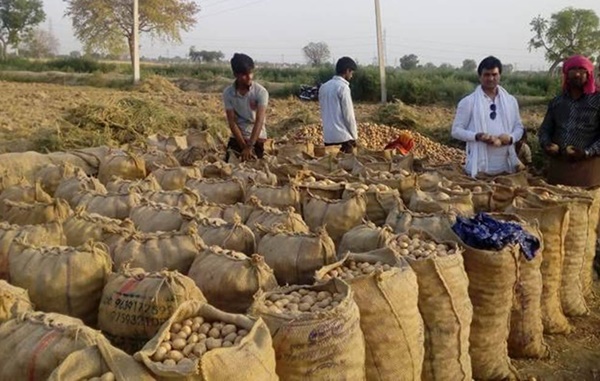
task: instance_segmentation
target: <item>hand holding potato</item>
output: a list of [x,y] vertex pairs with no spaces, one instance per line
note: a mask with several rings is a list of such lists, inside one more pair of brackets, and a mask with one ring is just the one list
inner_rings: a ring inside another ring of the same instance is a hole
[[500,141],[502,145],[508,145],[512,144],[513,141],[511,136],[507,134],[502,134],[498,136],[498,138]]
[[555,156],[559,154],[560,149],[558,145],[554,143],[550,143],[544,147],[544,151],[550,156]]

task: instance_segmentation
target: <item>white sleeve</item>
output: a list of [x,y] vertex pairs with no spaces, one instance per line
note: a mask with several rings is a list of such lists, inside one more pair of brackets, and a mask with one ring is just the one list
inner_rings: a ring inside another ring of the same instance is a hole
[[524,127],[521,120],[520,115],[519,107],[516,98],[512,97],[513,105],[513,111],[515,114],[515,121],[513,127],[512,125],[511,135],[513,143],[515,143],[521,139],[524,133]]
[[341,103],[342,119],[344,122],[344,124],[355,141],[358,138],[357,133],[357,127],[351,95],[351,91],[348,86],[344,86],[340,93],[341,97],[340,101]]
[[475,141],[476,132],[468,130],[471,119],[471,115],[473,107],[471,97],[464,97],[458,104],[454,121],[452,127],[451,136],[456,139],[467,142],[471,142]]

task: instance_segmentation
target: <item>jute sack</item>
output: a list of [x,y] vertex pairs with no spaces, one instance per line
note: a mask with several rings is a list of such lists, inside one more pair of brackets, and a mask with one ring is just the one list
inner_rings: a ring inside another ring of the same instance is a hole
[[564,258],[565,240],[570,218],[569,207],[563,203],[556,203],[552,205],[545,205],[527,200],[519,196],[513,202],[512,206],[508,208],[507,212],[516,214],[527,221],[537,220],[540,224],[540,230],[543,236],[544,244],[544,249],[542,256],[541,270],[543,285],[541,304],[542,310],[542,319],[545,333],[551,334],[556,333],[566,333],[570,331],[570,325],[564,314],[561,304],[560,291],[562,275],[562,266]]
[[209,162],[205,160],[205,161],[197,164],[202,171],[202,175],[204,178],[221,179],[226,179],[232,176],[233,170],[233,166],[219,159],[215,161]]
[[155,149],[151,149],[146,150],[141,156],[141,157],[145,164],[146,173],[150,174],[157,169],[163,167],[179,167],[180,165],[177,159],[173,154]]
[[516,215],[512,214],[492,213],[491,216],[499,220],[515,222],[522,226],[524,230],[531,234],[540,240],[540,247],[532,260],[528,260],[523,256],[519,256],[519,271],[510,320],[510,332],[508,340],[508,353],[511,358],[542,358],[547,356],[549,349],[544,340],[541,310],[542,280],[540,269],[543,250],[543,238],[537,220],[527,222]]
[[188,300],[205,301],[204,296],[191,279],[175,271],[146,272],[142,269],[125,267],[118,272],[110,275],[102,294],[98,316],[98,326],[114,345],[131,354],[142,348],[158,331],[164,322],[168,320],[179,305]]
[[[507,340],[509,336],[511,311],[519,269],[519,258],[520,254],[518,245],[509,245],[500,250],[483,250],[472,247],[463,242],[457,234],[454,239],[463,249],[464,266],[468,277],[468,289],[473,309],[472,322],[470,328],[470,350],[473,378],[484,380],[517,380],[517,370],[512,366],[508,354]],[[448,225],[449,234],[454,234],[449,223]]]
[[245,224],[252,212],[260,209],[258,205],[250,202],[248,204],[244,203],[237,203],[233,205],[218,204],[207,202],[201,199],[198,205],[195,206],[195,211],[209,218],[218,218],[230,222],[234,222],[238,220]]
[[378,227],[374,224],[370,222],[366,222],[353,228],[344,234],[338,246],[337,252],[340,257],[349,251],[355,253],[369,252],[384,247],[394,234],[388,226]]
[[321,198],[317,196],[312,196],[304,202],[303,209],[304,220],[311,230],[315,231],[319,228],[324,226],[334,242],[338,243],[347,231],[360,224],[366,216],[366,209],[367,203],[365,193],[359,190],[353,197],[345,200],[329,200]]
[[[67,159],[72,160],[74,159],[75,164],[83,168],[88,175],[97,175],[101,163],[113,150],[107,146],[95,146],[97,147],[92,147],[73,150],[67,152]],[[53,155],[56,153],[51,153],[47,155],[53,160]],[[62,153],[58,153],[59,157],[64,156]],[[84,165],[80,165],[81,162],[85,163]]]
[[528,179],[526,171],[522,171],[511,174],[507,174],[494,177],[493,180],[496,183],[502,184],[513,187],[520,188],[527,188],[529,185]]
[[303,233],[289,232],[281,228],[272,228],[262,238],[258,246],[257,253],[263,256],[268,266],[273,269],[276,279],[280,285],[293,284],[312,284],[314,272],[320,268],[336,261],[335,245],[324,228],[315,233]]
[[61,362],[73,352],[94,345],[102,334],[83,325],[82,320],[55,313],[31,312],[12,319],[0,325],[0,380],[22,380],[45,381]]
[[63,180],[59,183],[53,197],[66,200],[71,207],[75,208],[78,204],[80,200],[88,191],[92,191],[96,193],[106,194],[107,191],[104,185],[95,178],[82,175]]
[[37,202],[48,203],[52,202],[52,197],[43,190],[40,183],[36,181],[35,185],[31,186],[27,184],[20,185],[16,185],[6,188],[0,195],[0,217],[6,214],[9,208],[4,202],[8,200],[15,202],[25,203],[29,204]]
[[[312,286],[293,286],[281,288],[270,292],[258,292],[249,312],[251,316],[261,317],[266,323],[272,336],[276,359],[276,370],[280,379],[292,381],[299,380],[365,380],[365,348],[364,337],[360,327],[360,318],[358,306],[353,299],[353,293],[348,284],[337,279],[333,279],[324,284]],[[291,315],[284,312],[275,312],[265,303],[272,294],[297,292],[302,289],[309,291],[326,291],[341,295],[340,300],[336,306],[327,311],[309,312]]]
[[61,222],[65,220],[72,214],[72,210],[68,203],[61,199],[55,199],[50,202],[40,202],[28,203],[14,202],[7,200],[4,202],[7,209],[4,215],[2,216],[4,220],[12,224],[23,225],[30,225],[43,224],[53,222]]
[[68,162],[67,163],[59,165],[52,164],[40,169],[36,174],[36,180],[40,182],[43,189],[51,196],[53,196],[60,182],[66,179],[86,174],[81,168],[75,166]]
[[277,146],[276,149],[277,153],[276,154],[277,157],[288,158],[299,156],[306,154],[310,156],[314,156],[314,144],[310,142],[306,141],[307,142],[300,142]]
[[197,234],[206,245],[211,246],[216,245],[228,250],[237,251],[249,255],[256,253],[257,242],[253,231],[238,219],[231,223],[220,219],[200,218],[194,221],[190,224],[197,232]]
[[203,176],[201,170],[196,167],[190,166],[188,167],[160,167],[154,170],[149,177],[153,177],[161,187],[161,189],[167,191],[183,189],[187,181],[191,179],[199,179]]
[[191,128],[186,131],[186,139],[188,147],[197,147],[202,149],[208,152],[217,152],[218,148],[217,143],[214,138],[210,131],[206,130],[202,130],[197,128]]
[[7,170],[0,170],[0,192],[2,192],[6,189],[13,186],[18,185],[31,184],[25,177],[12,174]]
[[440,171],[435,170],[433,171],[429,171],[419,174],[417,180],[417,188],[422,191],[427,192],[434,192],[438,190],[439,184],[445,182],[449,181]]
[[5,222],[0,222],[0,279],[4,279],[10,281],[9,264],[9,253],[14,252],[18,254],[25,250],[23,246],[16,243],[18,241],[24,241],[34,246],[51,245],[55,246],[62,245],[66,245],[67,243],[62,224],[59,222],[53,222],[45,224],[23,226],[17,225],[12,225]]
[[[431,255],[420,257],[413,256],[411,252],[405,258],[417,276],[418,287],[419,309],[424,322],[425,332],[425,351],[422,380],[446,380],[450,381],[463,380],[468,381],[472,380],[471,358],[469,352],[469,344],[470,330],[473,314],[473,308],[469,297],[468,288],[469,281],[463,263],[462,250],[454,243],[444,242],[445,247],[450,248],[445,256]],[[418,234],[438,245],[441,241],[433,239],[431,235],[419,231]],[[411,230],[407,233],[411,236],[415,230]],[[403,250],[398,250],[401,255]]]
[[193,219],[194,213],[189,213],[178,207],[152,202],[147,200],[143,200],[140,204],[132,208],[129,218],[132,220],[137,229],[143,232],[155,232],[162,231],[164,232],[180,230],[185,222]]
[[114,264],[117,269],[126,264],[132,267],[141,268],[148,272],[157,272],[164,269],[172,271],[177,271],[183,274],[187,274],[194,260],[200,249],[200,243],[197,237],[197,229],[190,228],[180,231],[149,233],[137,232],[124,239],[114,250]]
[[304,221],[301,215],[297,213],[291,208],[284,210],[263,206],[257,201],[252,201],[250,202],[258,208],[252,212],[245,223],[254,233],[258,244],[264,233],[257,227],[260,226],[267,229],[271,229],[275,227],[281,227],[291,232],[308,233],[310,230],[308,226]]
[[160,185],[154,177],[149,176],[144,179],[132,180],[126,180],[118,177],[114,177],[106,184],[106,188],[109,193],[125,194],[132,192],[142,193],[150,191],[157,191],[162,189]]
[[[208,304],[194,301],[188,301],[179,306],[172,316],[161,328],[155,337],[145,345],[143,349],[135,354],[135,358],[143,363],[155,375],[165,379],[178,380],[216,381],[221,380],[274,381],[279,379],[275,371],[275,355],[269,330],[262,319],[251,318],[246,315],[226,313]],[[181,361],[174,366],[155,361],[153,357],[162,342],[167,341],[171,327],[177,323],[200,316],[206,322],[224,322],[244,329],[248,332],[239,343],[229,347],[216,348],[188,361]]]
[[432,213],[447,211],[452,209],[456,210],[463,215],[469,216],[474,214],[474,209],[471,192],[469,190],[461,191],[445,190],[438,188],[438,190],[433,192],[427,192],[417,189],[416,188],[408,204],[408,208],[413,212]]
[[[57,165],[62,165],[69,164],[76,167],[81,168],[86,174],[91,175],[96,175],[98,172],[98,166],[93,163],[92,164],[93,160],[89,160],[82,154],[76,154],[74,151],[70,152],[65,152],[58,151],[46,153],[46,156],[52,164]],[[103,149],[100,147],[90,148],[81,150],[79,151],[91,150],[98,149],[96,148]]]
[[187,187],[195,191],[207,201],[219,204],[228,204],[232,205],[238,202],[243,202],[245,198],[244,195],[244,189],[242,181],[236,178],[222,180],[220,179],[191,179],[186,182],[186,187]]
[[418,213],[407,210],[401,210],[395,209],[387,216],[386,225],[391,227],[395,233],[405,233],[413,229],[424,231],[433,236],[441,240],[448,240],[453,237],[447,235],[447,222],[453,223],[456,219],[456,211],[432,213]]
[[178,150],[173,153],[177,160],[181,166],[194,166],[201,162],[206,156],[206,152],[204,149],[197,147],[187,147],[182,149]]
[[270,171],[277,176],[278,184],[286,184],[292,179],[296,178],[300,174],[307,171],[307,165],[303,163],[294,164],[281,162],[278,157],[278,161],[272,165],[270,165]]
[[256,197],[263,205],[276,208],[283,209],[290,207],[294,208],[296,212],[300,213],[301,198],[299,189],[295,184],[291,183],[281,186],[276,186],[257,184],[251,184],[246,193],[246,201],[251,197]]
[[227,312],[244,313],[252,303],[253,295],[259,290],[268,290],[277,286],[277,282],[272,270],[264,261],[262,256],[255,254],[249,257],[239,252],[222,249],[216,245],[202,249],[192,264],[188,276],[195,282],[210,304]]
[[52,162],[47,155],[31,151],[26,152],[17,152],[0,154],[0,172],[10,177],[24,178],[31,183],[35,182],[35,175],[39,170]]
[[143,158],[132,153],[116,150],[110,152],[100,163],[98,178],[102,184],[106,184],[115,176],[130,180],[141,179],[146,178],[146,173],[145,164]]
[[68,355],[52,373],[49,377],[47,381],[80,380],[91,380],[98,378],[101,380],[113,379],[117,381],[126,381],[130,380],[151,381],[155,380],[148,370],[131,356],[119,349],[111,345],[109,341],[98,333],[97,344],[75,351]]
[[[588,197],[585,193],[572,191],[573,192],[562,192],[553,196],[557,200],[564,201],[568,204],[571,217],[569,221],[564,243],[565,247],[565,253],[562,268],[561,286],[560,291],[561,305],[566,316],[581,316],[590,314],[584,296],[581,274],[588,244],[588,239],[590,216],[590,209],[594,201],[592,197]],[[529,198],[533,201],[546,202],[543,198],[549,191],[539,187],[531,187],[527,189],[530,193]]]
[[168,191],[152,191],[143,193],[144,198],[152,202],[174,206],[184,209],[184,210],[188,208],[193,207],[201,203],[201,197],[195,192],[186,187],[178,190]]
[[368,380],[420,380],[421,376],[424,356],[424,343],[423,322],[418,307],[418,288],[416,275],[406,262],[400,259],[390,247],[360,254],[349,253],[340,261],[324,267],[316,273],[315,278],[318,283],[331,276],[332,272],[351,261],[358,263],[381,264],[388,265],[390,269],[380,268],[371,273],[346,280],[352,290],[360,312],[360,325],[365,337],[366,359],[366,374]]
[[166,152],[173,153],[179,150],[184,149],[188,147],[187,141],[185,136],[178,135],[172,136],[165,135],[160,133],[148,135],[146,142],[148,146],[155,147],[160,150]]
[[84,207],[87,212],[101,215],[110,218],[122,220],[130,216],[133,209],[141,203],[142,198],[140,194],[134,192],[125,194],[117,194],[113,193],[103,194],[89,192],[80,199],[77,207]]
[[63,222],[63,228],[67,245],[75,247],[82,245],[90,240],[99,242],[103,242],[106,236],[111,233],[105,227],[113,227],[113,229],[120,227],[123,221],[103,216],[99,214],[87,212],[84,207],[78,207],[70,217]]
[[62,313],[82,319],[88,325],[95,325],[101,293],[107,278],[111,271],[111,260],[104,245],[100,243],[89,243],[80,247],[56,246],[35,247],[23,242],[17,242],[25,248],[19,253],[12,251],[9,255],[9,267],[11,284],[28,290],[31,300],[35,305],[37,309],[42,311]]
[[26,289],[14,286],[3,280],[0,280],[0,325],[5,322],[13,318],[34,310],[33,304],[31,302]]
[[367,170],[361,177],[365,180],[363,182],[369,185],[373,184],[377,185],[380,184],[385,185],[392,189],[397,189],[403,202],[408,204],[417,186],[417,175],[416,173],[403,170],[397,173],[383,172],[378,172]]
[[442,182],[440,186],[441,189],[446,189],[458,191],[467,190],[471,192],[474,211],[475,213],[484,212],[492,212],[492,202],[493,190],[487,183],[479,181],[460,182],[454,181],[446,183]]
[[252,168],[243,164],[239,165],[233,170],[232,177],[240,179],[243,183],[245,188],[248,188],[250,184],[254,184],[269,185],[273,186],[277,185],[277,176],[270,171],[269,166],[265,163],[261,170]]
[[346,184],[346,188],[342,196],[342,199],[350,199],[355,195],[358,189],[362,189],[365,193],[366,197],[366,216],[368,220],[379,226],[383,225],[388,215],[393,209],[403,205],[398,189],[393,189],[383,184],[372,184],[368,186],[363,184],[349,183],[351,184]]
[[303,175],[297,177],[294,181],[297,185],[300,191],[301,201],[302,203],[312,195],[318,196],[327,199],[339,199],[342,197],[345,187],[346,182],[339,182],[329,179],[318,179],[310,175],[307,176]]

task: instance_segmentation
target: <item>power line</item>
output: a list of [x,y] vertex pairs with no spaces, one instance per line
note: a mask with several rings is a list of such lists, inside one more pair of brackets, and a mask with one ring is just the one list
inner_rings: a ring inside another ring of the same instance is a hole
[[204,19],[208,17],[211,17],[225,13],[236,11],[243,8],[263,2],[268,0],[256,0],[237,7],[229,8],[222,10],[216,12],[211,14],[201,15],[197,18],[200,19]]

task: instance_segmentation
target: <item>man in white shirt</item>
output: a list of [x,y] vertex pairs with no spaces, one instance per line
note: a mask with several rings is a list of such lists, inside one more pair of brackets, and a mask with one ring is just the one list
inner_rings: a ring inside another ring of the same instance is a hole
[[478,67],[478,72],[480,84],[474,91],[459,102],[451,132],[453,138],[466,142],[467,159],[465,169],[470,176],[475,177],[479,173],[491,175],[516,172],[520,166],[514,144],[521,139],[524,129],[520,118],[519,107],[515,98],[499,85],[502,68],[501,61],[492,56],[490,56],[481,61]]
[[358,137],[357,126],[355,118],[349,82],[353,76],[353,72],[357,70],[357,65],[354,60],[348,57],[342,57],[337,61],[336,68],[336,75],[330,80],[321,86],[319,90],[319,98],[323,131],[323,138],[325,146],[336,145],[340,145],[340,151],[347,153],[353,152]]

